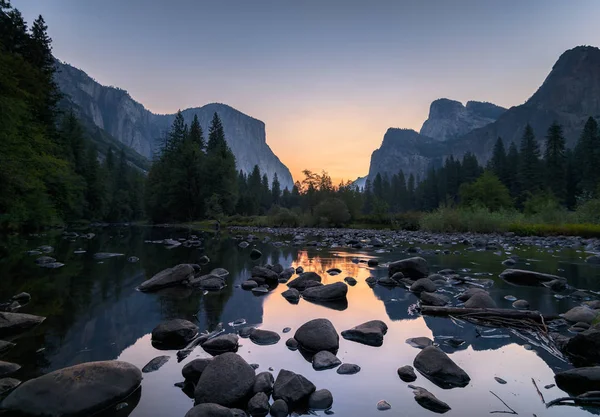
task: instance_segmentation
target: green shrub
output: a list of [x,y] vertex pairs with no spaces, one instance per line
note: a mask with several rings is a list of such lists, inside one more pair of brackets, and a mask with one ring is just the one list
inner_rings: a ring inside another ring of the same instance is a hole
[[270,225],[276,227],[298,227],[300,224],[300,220],[298,215],[290,210],[286,208],[274,207],[269,213],[268,217]]
[[484,207],[491,211],[498,211],[504,209],[508,209],[513,207],[513,203],[509,191],[505,185],[503,185],[499,178],[489,171],[487,171],[474,182],[469,184],[463,184],[460,189],[461,204],[465,206],[474,207]]
[[600,224],[600,199],[591,199],[581,204],[577,209],[575,213],[576,222],[585,223]]
[[314,215],[317,220],[317,223],[321,226],[341,226],[347,223],[351,217],[347,205],[341,199],[335,198],[328,198],[317,205],[314,211]]

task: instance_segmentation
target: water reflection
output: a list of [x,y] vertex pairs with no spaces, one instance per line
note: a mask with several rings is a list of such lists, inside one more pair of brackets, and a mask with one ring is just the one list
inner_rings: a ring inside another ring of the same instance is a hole
[[[408,256],[401,248],[381,253],[371,250],[281,247],[255,241],[246,249],[240,249],[232,237],[216,238],[204,235],[202,248],[180,247],[168,250],[160,244],[144,243],[167,238],[187,238],[196,232],[151,228],[97,229],[95,239],[66,239],[51,236],[29,238],[7,237],[0,243],[0,292],[5,299],[24,290],[32,294],[32,302],[21,311],[49,317],[42,325],[14,341],[19,345],[2,358],[23,365],[16,378],[26,379],[60,368],[82,362],[120,358],[141,367],[153,358],[164,353],[152,347],[149,333],[160,321],[171,318],[184,318],[196,322],[201,330],[213,331],[221,322],[229,333],[235,330],[226,324],[242,318],[249,324],[280,332],[282,340],[273,346],[257,346],[245,339],[239,352],[248,362],[260,364],[259,372],[272,367],[275,374],[283,368],[302,373],[320,388],[330,389],[334,395],[334,411],[340,415],[376,415],[375,404],[383,398],[390,402],[393,414],[424,416],[430,414],[414,402],[412,393],[394,372],[400,366],[411,364],[418,351],[405,343],[406,338],[422,336],[431,338],[471,375],[472,383],[464,389],[442,391],[420,376],[417,382],[454,408],[448,415],[483,415],[503,407],[488,391],[493,390],[522,415],[564,415],[564,409],[544,409],[531,382],[532,377],[542,386],[553,383],[553,372],[569,365],[542,348],[524,349],[528,341],[506,330],[484,333],[471,324],[435,317],[423,317],[415,313],[416,296],[403,288],[369,287],[364,280],[370,276],[380,277],[388,274],[385,267],[368,268],[365,261],[374,257],[381,264]],[[362,371],[355,376],[341,376],[332,371],[315,372],[299,352],[291,352],[285,346],[285,340],[304,322],[317,317],[328,317],[339,332],[369,320],[384,320],[390,326],[382,347],[377,348],[341,340],[338,356],[342,361],[360,364]],[[318,304],[302,300],[296,305],[291,304],[280,295],[288,287],[281,285],[263,297],[240,289],[240,284],[249,278],[251,267],[268,263],[303,268],[320,274],[325,284],[342,281],[349,276],[357,278],[357,285],[349,288],[346,303]],[[494,277],[504,269],[500,263],[504,258],[489,252],[462,252],[456,256],[432,252],[427,258],[433,270],[469,268],[462,275],[482,274],[495,281],[490,293],[500,307],[511,307],[504,295],[527,299],[533,308],[548,314],[565,311],[575,303],[570,298],[558,299],[546,288],[513,287]],[[172,384],[181,381],[181,368],[188,360],[210,356],[198,346],[182,364],[173,358],[158,371],[144,376],[143,387],[131,416],[184,415],[192,405],[191,400]],[[202,270],[223,267],[229,270],[228,287],[217,293],[204,293],[183,288],[171,288],[149,294],[135,291],[137,284],[161,270],[182,262],[197,263],[203,254],[211,260]],[[575,287],[599,289],[598,271],[584,264],[579,253],[572,251],[548,253],[538,248],[515,248],[522,260],[518,266],[554,273],[559,270]],[[43,244],[55,246],[53,257],[67,265],[57,270],[41,269],[25,251]],[[126,256],[97,261],[92,256],[99,251],[122,253]],[[253,262],[248,255],[254,246],[265,255]],[[555,388],[543,391],[547,399],[559,396],[562,392]],[[450,336],[466,342],[455,347],[445,343]],[[325,272],[331,268],[340,268],[342,273],[333,277]],[[585,410],[568,409],[570,415],[586,415]],[[497,385],[494,375],[507,380],[507,385]],[[139,263],[128,263],[128,256],[139,256]],[[286,335],[281,332],[284,327],[292,327],[292,332]],[[74,254],[79,249],[86,250],[84,254]],[[166,351],[167,355],[175,356],[175,351]],[[542,262],[524,261],[536,258]]]

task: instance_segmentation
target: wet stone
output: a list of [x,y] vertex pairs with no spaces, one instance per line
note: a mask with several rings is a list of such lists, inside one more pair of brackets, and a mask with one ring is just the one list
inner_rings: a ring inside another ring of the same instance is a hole
[[355,364],[343,363],[337,368],[336,372],[341,375],[353,375],[357,373],[361,370],[360,366]]
[[386,401],[384,400],[382,400],[377,403],[376,407],[378,411],[386,411],[391,409],[391,405]]

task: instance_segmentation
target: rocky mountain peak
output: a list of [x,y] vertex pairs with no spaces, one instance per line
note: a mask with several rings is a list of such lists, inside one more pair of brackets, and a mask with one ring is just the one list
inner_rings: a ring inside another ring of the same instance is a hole
[[584,113],[596,117],[600,115],[600,49],[592,46],[578,46],[565,52],[560,56],[542,85],[525,105],[561,112]]
[[429,116],[422,126],[420,134],[442,141],[457,137],[495,121],[506,109],[487,102],[468,101],[466,108],[461,102],[445,98],[441,98],[432,102],[430,106]]

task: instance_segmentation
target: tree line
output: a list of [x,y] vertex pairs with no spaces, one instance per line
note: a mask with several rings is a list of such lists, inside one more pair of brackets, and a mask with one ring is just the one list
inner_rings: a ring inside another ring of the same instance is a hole
[[134,220],[142,217],[141,195],[143,188],[143,174],[127,165],[122,148],[117,157],[109,149],[101,163],[97,150],[73,113],[58,111],[62,97],[54,80],[55,66],[50,39],[44,19],[40,15],[29,28],[21,13],[6,0],[0,0],[0,229],[34,229],[39,227],[84,219],[113,221]]

